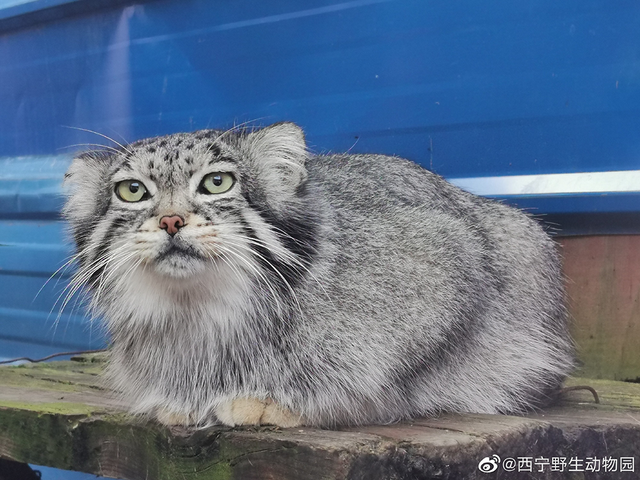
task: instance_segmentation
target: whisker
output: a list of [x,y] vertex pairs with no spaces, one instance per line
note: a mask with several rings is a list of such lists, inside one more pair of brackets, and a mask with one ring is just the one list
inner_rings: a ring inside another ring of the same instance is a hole
[[267,117],[259,117],[254,119],[248,120],[239,124],[235,124],[231,127],[223,131],[214,141],[215,142],[216,142],[225,136],[233,132],[237,131],[241,128],[252,123],[265,119]]
[[106,149],[111,151],[117,154],[121,154],[121,151],[113,147],[107,146],[107,145],[88,143],[85,143],[81,144],[76,144],[70,145],[63,147],[58,148],[58,150],[67,149],[75,147],[82,147],[86,146],[93,147],[101,147],[102,149]]
[[264,247],[273,252],[277,252],[281,256],[295,265],[295,267],[302,269],[315,281],[331,304],[335,307],[332,299],[324,287],[322,283],[306,265],[306,264],[284,247],[278,245],[274,245],[261,239],[255,238],[255,239],[233,234],[225,234],[225,237],[229,237],[237,240],[241,240]]
[[128,144],[132,142],[130,142],[120,133],[114,129],[109,127],[109,131],[110,130],[116,135],[120,137],[124,143],[124,144]]
[[291,294],[293,299],[295,302],[301,315],[304,316],[302,309],[296,294],[294,290],[290,284],[286,279],[282,273],[270,262],[262,255],[252,249],[248,246],[240,244],[236,244],[231,242],[225,242],[225,245],[228,244],[244,249],[248,251],[262,260],[270,267],[273,272],[277,274],[285,285]]
[[216,258],[220,259],[223,262],[229,267],[236,276],[244,285],[246,291],[250,291],[250,287],[245,276],[241,274],[240,270],[231,262],[223,252],[212,252],[216,254],[216,257],[206,249],[205,252],[212,262],[217,266]]
[[89,129],[71,126],[64,126],[64,127],[98,135],[112,142],[120,147],[126,152],[132,155],[134,155],[133,151],[132,151],[123,145],[112,138],[99,132],[94,131]]
[[216,137],[207,149],[204,155],[208,154],[211,150],[216,144],[217,141],[221,139],[226,135],[236,130],[242,126],[243,126],[255,121],[260,120],[265,117],[261,117],[263,118],[258,118],[254,120],[249,120],[239,125],[235,125],[232,127],[224,131]]
[[238,252],[232,249],[225,246],[218,245],[218,247],[224,252],[231,254],[242,262],[263,281],[265,285],[269,290],[277,307],[278,315],[281,316],[284,312],[280,302],[279,297],[268,278],[257,267],[253,265],[245,258]]
[[[59,311],[54,322],[54,326],[56,326],[61,317],[68,302],[79,289],[86,285],[86,282],[102,267],[104,262],[107,261],[109,256],[119,253],[123,249],[123,245],[113,250],[106,252],[102,255],[94,260],[86,266],[81,266],[79,270],[65,287],[57,299],[49,312],[49,317],[53,311],[63,297],[64,297]],[[79,258],[83,255],[91,251],[95,246],[89,245],[80,252],[75,255],[75,258]]]
[[53,272],[44,283],[40,288],[34,297],[33,302],[34,302],[42,291],[55,276],[62,271],[61,275],[78,257],[78,255],[74,254],[67,260],[63,264],[63,265]]

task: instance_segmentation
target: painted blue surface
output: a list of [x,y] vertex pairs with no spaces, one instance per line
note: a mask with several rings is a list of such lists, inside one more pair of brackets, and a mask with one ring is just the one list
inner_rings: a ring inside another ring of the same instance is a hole
[[476,1],[426,2],[419,0],[327,0],[254,2],[193,0],[186,2],[158,1],[98,11],[5,34],[0,43],[0,156],[50,154],[78,143],[103,143],[104,139],[63,127],[78,126],[101,132],[120,140],[254,120],[257,124],[290,119],[306,127],[310,144],[318,151],[382,152],[402,155],[420,162],[446,176],[468,176],[636,169],[640,150],[640,42],[640,4],[634,0],[582,0],[480,3]]
[[58,6],[78,1],[81,0],[0,0],[0,19],[3,19],[13,17],[30,13],[35,11]]
[[[313,152],[347,151],[395,154],[410,158],[449,178],[637,169],[640,147],[640,4],[634,0],[498,1],[490,5],[475,1],[427,2],[420,0],[327,0],[254,2],[249,0],[146,1],[108,7],[100,0],[35,0],[0,8],[0,319],[0,356],[27,344],[40,345],[42,357],[53,349],[95,348],[104,344],[103,334],[88,325],[74,296],[61,312],[69,271],[40,288],[71,254],[58,214],[61,206],[60,183],[73,151],[156,135],[208,127],[227,127],[247,121],[256,125],[292,119],[304,127]],[[513,197],[504,198],[552,221],[570,224],[566,232],[637,231],[638,192],[611,194]],[[72,127],[97,131],[92,134]]]
[[35,471],[40,472],[42,480],[78,480],[107,479],[112,477],[104,477],[78,472],[61,470],[48,467],[44,467],[35,465],[31,465],[31,468]]
[[[422,0],[274,0],[265,3],[248,0],[161,0],[132,3],[95,0],[8,0],[0,4],[0,359],[26,355],[39,357],[63,350],[102,347],[106,338],[88,322],[74,296],[60,313],[70,270],[47,282],[72,254],[58,215],[61,204],[60,185],[71,151],[113,144],[101,136],[67,127],[82,127],[124,142],[150,136],[210,127],[223,128],[247,121],[257,125],[291,119],[304,127],[313,152],[376,152],[406,156],[447,177],[475,177],[639,169],[640,148],[640,3],[634,0],[532,0],[527,2],[460,0],[429,2]],[[640,232],[638,192],[611,194],[509,197],[503,198],[561,225],[566,233]]]
[[[178,131],[251,121],[261,124],[290,119],[304,126],[314,151],[380,152],[407,156],[446,176],[472,176],[635,169],[640,149],[640,58],[636,32],[640,23],[640,7],[633,1],[536,1],[523,5],[504,1],[496,9],[470,0],[437,4],[406,0],[308,1],[302,8],[298,2],[199,1],[183,2],[158,1],[100,10],[3,33],[0,43],[0,156],[7,157],[0,166],[0,335],[8,352],[24,342],[36,342],[47,348],[99,346],[104,339],[94,332],[90,340],[81,314],[75,315],[75,298],[60,315],[56,304],[68,277],[47,284],[36,298],[37,291],[70,254],[57,214],[61,204],[59,184],[68,161],[55,154],[110,141],[69,127],[89,128],[123,141]],[[534,212],[545,214],[635,212],[638,204],[636,194],[518,198],[516,203]],[[54,1],[20,3],[0,11],[6,17],[74,2]]]
[[73,252],[65,232],[65,225],[58,217],[63,201],[61,186],[63,176],[70,161],[69,157],[45,156],[0,159],[0,361],[20,356],[42,357],[56,352],[100,348],[105,344],[105,337],[98,327],[86,319],[80,296],[76,295],[67,300],[68,280],[75,266],[71,263],[52,277],[70,258]]

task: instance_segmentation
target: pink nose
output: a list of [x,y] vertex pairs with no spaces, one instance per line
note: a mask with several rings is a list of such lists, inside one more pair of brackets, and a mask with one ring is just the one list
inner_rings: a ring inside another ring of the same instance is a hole
[[165,216],[160,219],[159,226],[162,229],[166,230],[169,235],[174,236],[178,231],[178,230],[184,226],[184,222],[183,218],[177,215],[171,216]]

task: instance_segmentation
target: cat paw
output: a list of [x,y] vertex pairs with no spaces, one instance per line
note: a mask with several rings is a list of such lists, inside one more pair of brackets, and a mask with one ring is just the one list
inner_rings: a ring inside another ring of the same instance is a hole
[[183,426],[187,426],[194,425],[193,419],[188,415],[177,413],[164,409],[160,409],[156,411],[156,418],[158,422],[166,426],[174,426],[178,425]]
[[269,399],[261,418],[261,423],[264,424],[275,425],[284,428],[290,428],[299,426],[303,424],[303,419],[301,415],[293,412],[287,408],[283,407]]
[[247,425],[275,425],[284,428],[291,428],[302,424],[302,417],[292,412],[288,409],[277,404],[270,399],[262,400],[255,398],[239,398],[227,402],[219,406],[215,409],[215,413],[219,421],[228,426]]

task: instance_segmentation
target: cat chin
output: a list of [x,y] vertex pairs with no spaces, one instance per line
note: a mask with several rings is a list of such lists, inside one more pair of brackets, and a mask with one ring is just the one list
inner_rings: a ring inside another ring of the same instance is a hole
[[166,256],[155,262],[154,267],[155,272],[164,277],[168,277],[178,279],[190,278],[196,276],[205,272],[206,268],[205,262],[198,258],[180,254],[176,254]]

